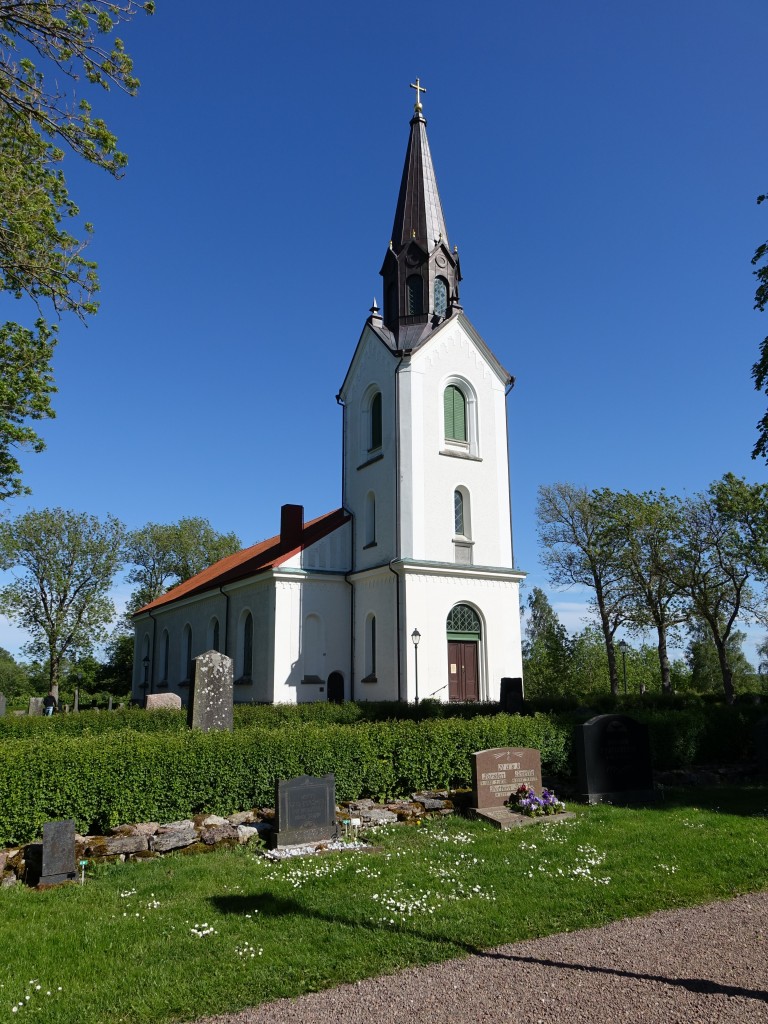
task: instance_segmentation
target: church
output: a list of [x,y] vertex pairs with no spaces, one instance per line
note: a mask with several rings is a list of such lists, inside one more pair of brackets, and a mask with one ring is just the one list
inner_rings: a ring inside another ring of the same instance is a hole
[[189,694],[195,656],[215,648],[234,659],[235,702],[382,701],[498,701],[502,678],[522,678],[519,587],[524,575],[513,564],[506,399],[515,383],[466,316],[458,296],[461,273],[457,246],[451,248],[437,186],[417,79],[415,102],[392,232],[382,264],[383,307],[373,304],[336,399],[343,414],[341,507],[307,522],[299,505],[282,506],[279,534],[225,558],[167,592],[135,613],[134,699],[141,700],[149,693]]

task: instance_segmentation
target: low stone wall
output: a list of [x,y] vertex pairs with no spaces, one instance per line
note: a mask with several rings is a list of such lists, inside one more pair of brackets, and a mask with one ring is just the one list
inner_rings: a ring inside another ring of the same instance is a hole
[[[211,814],[168,823],[148,822],[120,825],[110,830],[107,835],[76,836],[75,861],[119,861],[147,859],[178,851],[187,853],[206,852],[218,846],[246,844],[257,838],[266,841],[273,829],[274,808],[257,808],[223,817]],[[416,820],[436,814],[453,814],[453,804],[447,792],[412,794],[412,800],[380,804],[368,799],[350,802],[337,807],[337,819],[341,830],[344,821],[353,818],[359,819],[363,828]],[[0,851],[0,889],[27,880],[29,862],[39,861],[40,842]]]

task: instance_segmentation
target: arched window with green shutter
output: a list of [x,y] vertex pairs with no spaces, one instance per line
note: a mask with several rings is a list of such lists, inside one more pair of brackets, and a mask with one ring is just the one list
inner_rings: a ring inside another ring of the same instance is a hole
[[458,386],[451,384],[444,391],[444,407],[445,435],[446,439],[466,443],[467,439],[466,399],[464,394]]

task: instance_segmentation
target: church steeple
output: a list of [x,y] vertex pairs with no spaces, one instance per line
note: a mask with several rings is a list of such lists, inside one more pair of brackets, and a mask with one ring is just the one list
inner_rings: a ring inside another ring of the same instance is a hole
[[384,279],[384,323],[395,336],[399,348],[415,348],[433,330],[458,308],[458,284],[461,279],[457,250],[451,252],[428,141],[420,94],[426,91],[418,79],[411,87],[416,89],[417,98],[410,124],[410,133],[390,244],[380,273]]

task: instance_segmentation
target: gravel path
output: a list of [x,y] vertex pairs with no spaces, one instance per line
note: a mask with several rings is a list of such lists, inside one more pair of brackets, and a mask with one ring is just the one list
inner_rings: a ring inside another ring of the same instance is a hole
[[768,1024],[768,894],[763,892],[691,909],[659,912],[646,917],[624,920],[596,929],[555,935],[542,939],[503,946],[481,953],[292,999],[282,999],[233,1014],[207,1018],[196,1024],[326,1024],[336,1020],[349,1024],[464,1024],[471,1021],[514,1022],[518,1024],[732,1024]]

